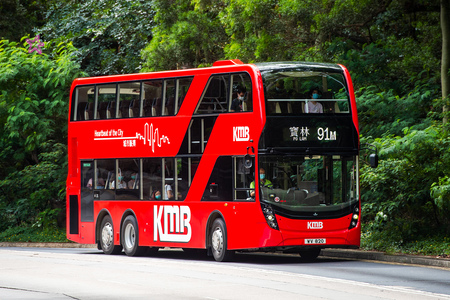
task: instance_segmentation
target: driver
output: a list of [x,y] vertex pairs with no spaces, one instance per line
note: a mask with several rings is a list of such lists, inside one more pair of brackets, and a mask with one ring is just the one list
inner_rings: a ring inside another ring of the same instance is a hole
[[[259,172],[260,182],[260,186],[262,187],[266,187],[270,188],[273,187],[271,181],[265,178],[265,169],[261,167]],[[254,190],[251,190],[250,192],[250,197],[253,198],[255,197],[255,181],[252,181],[250,184],[250,188]]]

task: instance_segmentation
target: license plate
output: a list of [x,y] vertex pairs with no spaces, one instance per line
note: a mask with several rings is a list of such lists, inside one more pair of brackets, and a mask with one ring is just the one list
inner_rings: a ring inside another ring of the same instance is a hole
[[305,239],[305,244],[326,244],[326,239],[324,238],[319,238],[315,239]]

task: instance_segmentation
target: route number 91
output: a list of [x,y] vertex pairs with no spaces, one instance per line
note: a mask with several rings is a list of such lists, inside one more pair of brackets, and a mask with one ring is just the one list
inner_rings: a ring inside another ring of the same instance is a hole
[[332,140],[336,140],[336,131],[330,131],[328,127],[326,128],[319,127],[317,130],[318,138],[318,140],[327,140],[325,141]]

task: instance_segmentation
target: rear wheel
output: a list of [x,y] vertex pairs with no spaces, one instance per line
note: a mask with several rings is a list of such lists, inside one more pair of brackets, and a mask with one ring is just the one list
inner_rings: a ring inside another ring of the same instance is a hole
[[227,250],[227,234],[225,224],[222,219],[216,219],[213,223],[210,238],[211,248],[214,259],[219,262],[231,260],[234,254],[234,251]]
[[110,216],[106,215],[103,219],[101,223],[100,242],[101,249],[102,249],[105,254],[118,254],[122,251],[122,247],[119,245],[114,245],[114,230],[112,221]]
[[122,234],[121,232],[122,239],[122,243],[124,251],[128,256],[141,256],[147,251],[147,247],[139,247],[139,236],[137,222],[134,216],[130,215],[125,218],[122,228]]
[[303,250],[299,252],[301,258],[307,261],[313,261],[320,255],[321,249],[319,248],[314,248],[316,249]]

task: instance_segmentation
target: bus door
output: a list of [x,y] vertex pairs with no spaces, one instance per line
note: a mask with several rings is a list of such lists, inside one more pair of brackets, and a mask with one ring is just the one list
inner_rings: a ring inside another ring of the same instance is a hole
[[81,197],[80,206],[80,216],[82,222],[94,222],[94,201],[101,200],[115,200],[115,194],[114,184],[115,178],[115,160],[89,160],[87,161],[81,161],[81,187],[80,191]]
[[93,187],[95,183],[94,174],[94,160],[88,161],[81,161],[81,183],[80,194],[81,198],[80,205],[80,216],[81,222],[90,222],[94,221],[93,205],[94,197],[94,192]]

